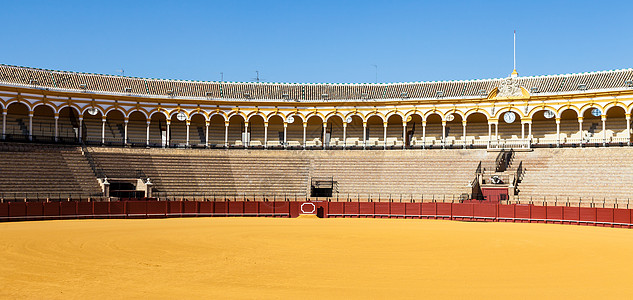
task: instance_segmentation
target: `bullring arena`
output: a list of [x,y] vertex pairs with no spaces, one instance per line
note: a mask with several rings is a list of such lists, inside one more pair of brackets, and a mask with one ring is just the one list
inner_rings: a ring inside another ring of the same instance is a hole
[[521,77],[515,71],[505,79],[377,84],[312,84],[179,81],[70,72],[0,65],[0,106],[2,110],[2,138],[0,152],[0,298],[222,297],[227,298],[469,297],[628,298],[633,292],[629,287],[632,214],[633,149],[631,145],[631,112],[633,108],[633,69],[574,74]]

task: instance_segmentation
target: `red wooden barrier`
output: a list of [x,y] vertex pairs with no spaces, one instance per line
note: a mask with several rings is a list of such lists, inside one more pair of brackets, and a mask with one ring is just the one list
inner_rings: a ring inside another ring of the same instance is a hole
[[563,210],[563,220],[567,222],[564,223],[577,223],[575,222],[568,222],[571,221],[578,221],[579,219],[579,211],[580,213],[579,207],[564,207]]
[[547,206],[546,211],[546,217],[547,215],[548,222],[553,222],[549,220],[554,220],[555,223],[559,223],[560,224],[563,219],[563,211],[564,207],[556,206]]
[[367,217],[372,216],[376,213],[375,206],[373,202],[360,202],[359,205],[359,212],[361,215],[361,217]]
[[54,217],[59,217],[60,215],[60,202],[50,202],[46,203],[42,203],[43,205],[43,216]]
[[146,215],[149,217],[163,217],[166,215],[168,211],[167,202],[152,201],[148,201],[147,204],[147,210]]
[[476,204],[464,203],[456,203],[452,204],[452,215],[454,219],[459,220],[470,220],[473,218],[474,214],[474,207],[472,207]]
[[0,218],[4,218],[9,217],[9,203],[0,203]]
[[579,219],[580,221],[591,222],[595,222],[596,220],[596,208],[593,208],[581,207],[579,211]]
[[110,215],[117,216],[124,216],[126,212],[126,202],[93,202],[95,206],[95,215],[96,213],[96,207],[102,203],[108,203],[109,205],[109,209]]
[[168,201],[168,208],[167,213],[171,216],[181,216],[183,211],[182,208],[182,201]]
[[244,202],[240,201],[237,201],[233,202],[228,202],[228,212],[230,216],[242,216],[244,212]]
[[334,217],[340,217],[344,212],[344,203],[342,202],[329,202],[327,205],[328,215],[332,215]]
[[437,208],[436,203],[422,203],[421,206],[422,215],[428,218],[428,216],[433,216],[437,215]]
[[374,204],[374,214],[381,218],[384,217],[389,217],[390,213],[390,206],[394,203],[386,202],[377,202],[372,204]]
[[[614,209],[608,208],[596,208],[596,221],[602,223],[613,223],[614,221]],[[610,226],[612,225],[607,225]]]
[[356,217],[358,217],[359,211],[359,207],[361,202],[345,202],[344,205],[344,214],[347,215],[352,215]]
[[631,224],[631,210],[627,209],[614,209],[614,223],[616,223],[616,227],[626,227],[629,226],[624,224]]
[[248,216],[258,216],[259,214],[259,207],[258,202],[248,201],[244,203],[244,214]]
[[294,202],[289,202],[289,209],[290,217],[295,218],[293,217],[298,217],[301,213],[301,205],[305,202],[296,202],[292,201]]
[[390,214],[393,215],[397,216],[399,218],[404,218],[404,216],[406,213],[406,203],[394,202],[392,204],[391,202]]
[[74,216],[78,215],[78,203],[80,202],[76,202],[72,201],[74,202],[60,202],[60,215],[63,216]]
[[227,216],[229,212],[229,206],[228,202],[214,202],[213,205],[213,214],[217,216]]
[[260,215],[265,216],[272,216],[274,213],[274,202],[260,202],[259,207],[259,211]]
[[109,215],[109,202],[77,202],[77,213],[80,218],[87,218],[92,217],[95,215]]
[[544,223],[546,222],[547,216],[547,207],[543,206],[532,206],[531,209],[531,222]]
[[183,216],[196,216],[198,213],[198,205],[196,201],[184,201],[182,202],[183,206]]
[[126,206],[126,214],[130,217],[147,217],[148,206],[147,205],[147,201],[127,201],[125,202]]
[[518,204],[520,205],[515,205],[515,218],[519,219],[523,219],[519,221],[521,222],[529,222],[528,218],[529,219],[531,219],[531,205],[522,205]]
[[417,217],[421,215],[422,214],[421,207],[421,203],[406,203],[405,206],[405,213],[406,217]]
[[515,205],[513,204],[511,205],[499,205],[498,214],[498,220],[504,222],[511,222],[515,217]]
[[492,219],[496,219],[497,211],[497,205],[495,204],[475,204],[473,207],[473,215],[475,218],[488,219],[488,220]]
[[34,217],[39,216],[43,216],[43,203],[35,202],[28,202],[30,203],[26,203],[27,216]]
[[436,215],[440,217],[444,217],[449,218],[451,215],[452,217],[452,207],[451,203],[436,203]]
[[289,202],[276,201],[278,202],[273,202],[274,208],[275,216],[288,216],[290,213],[290,207]]

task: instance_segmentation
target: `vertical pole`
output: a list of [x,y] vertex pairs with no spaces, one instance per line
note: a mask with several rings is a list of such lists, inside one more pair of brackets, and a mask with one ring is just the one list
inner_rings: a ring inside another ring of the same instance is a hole
[[245,136],[244,141],[244,145],[247,149],[249,147],[250,141],[250,136],[248,130],[249,123],[247,122],[245,122],[245,129],[244,136]]
[[465,150],[466,146],[466,139],[467,135],[466,134],[467,128],[467,124],[466,120],[464,120],[462,121],[463,129],[463,147]]
[[81,116],[79,119],[79,134],[78,138],[79,142],[82,142],[83,130],[83,119]]
[[124,145],[127,145],[128,143],[128,119],[126,119],[128,118],[124,119]]
[[386,151],[387,145],[387,127],[388,123],[387,122],[383,122],[383,149],[385,149]]
[[7,110],[5,109],[3,109],[2,113],[3,117],[2,128],[2,139],[4,140],[6,137],[6,122]]
[[442,121],[442,148],[445,148],[446,142],[446,121]]
[[426,138],[426,121],[424,120],[423,119],[422,124],[423,137],[422,140],[423,138],[422,145],[423,149],[425,148]]
[[59,115],[57,114],[55,114],[54,118],[55,122],[54,137],[55,142],[59,141],[58,140],[58,123]]
[[268,138],[268,122],[264,122],[264,148],[267,148]]
[[284,127],[284,137],[283,141],[284,149],[287,149],[287,128],[288,124],[285,120],[283,125]]
[[306,149],[306,136],[307,122],[303,122],[303,137],[302,142],[303,140],[302,146],[303,144],[303,149]]
[[166,145],[169,149],[170,145],[171,132],[170,127],[170,120],[166,120],[166,127],[167,125],[166,132]]
[[[326,148],[326,142],[327,126],[327,122],[323,122],[323,137],[322,146],[325,151]],[[304,143],[305,145],[305,140]],[[305,135],[304,136],[305,138]]]
[[488,136],[489,144],[492,140],[492,136],[491,129],[492,124],[489,121],[488,123]]
[[363,125],[363,149],[366,149],[366,145],[367,135],[366,137],[367,129],[367,124],[364,120]]
[[580,146],[581,148],[584,142],[583,125],[583,117],[578,117],[579,128],[579,132],[580,142],[579,141]]
[[627,129],[626,128],[627,135],[626,133],[627,139],[627,146],[630,146],[631,144],[631,138],[630,140],[631,132],[630,128],[631,122],[631,114],[627,113],[625,117],[626,117]]
[[28,135],[28,139],[31,140],[32,140],[32,131],[33,115],[33,111],[29,112],[29,120]]
[[228,133],[229,125],[229,121],[225,121],[225,130],[224,147],[227,148],[228,148]]
[[186,126],[186,147],[189,147],[190,141],[190,120],[185,120]]
[[406,149],[407,145],[407,124],[405,120],[403,123],[403,136],[402,134],[403,142],[403,149]]
[[209,144],[209,131],[210,121],[205,121],[205,148],[208,148]]
[[524,140],[525,138],[525,123],[523,122],[521,122],[521,139]]
[[560,118],[556,118],[556,147],[560,147]]
[[530,121],[528,124],[528,137],[530,140],[531,142],[532,138],[532,124]]
[[497,140],[499,140],[498,127],[498,123],[494,123],[493,125],[495,126],[495,140],[499,141]]
[[[105,144],[105,125],[107,121],[107,120],[106,116],[102,116],[102,124],[101,139],[101,143],[104,144]],[[57,130],[57,126],[56,127],[56,132]],[[57,121],[56,124],[57,125]]]
[[147,119],[146,122],[146,147],[149,147],[150,133],[150,129],[151,119]]
[[608,115],[604,114],[601,116],[602,124],[603,142],[603,146],[607,145],[606,144],[606,120],[607,116]]
[[347,124],[344,120],[343,123],[343,149],[347,148],[346,147],[346,130]]

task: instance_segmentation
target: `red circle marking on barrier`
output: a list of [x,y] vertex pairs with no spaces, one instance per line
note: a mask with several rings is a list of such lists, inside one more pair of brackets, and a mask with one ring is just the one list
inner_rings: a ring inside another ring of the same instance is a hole
[[[314,214],[316,210],[316,206],[312,203],[308,202],[304,203],[302,203],[300,208],[302,213],[305,214]],[[310,211],[308,211],[303,207],[307,205],[312,207]]]

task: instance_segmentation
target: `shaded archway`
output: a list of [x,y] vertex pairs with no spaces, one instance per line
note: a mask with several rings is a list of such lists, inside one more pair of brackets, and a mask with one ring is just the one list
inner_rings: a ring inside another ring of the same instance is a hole
[[401,116],[397,114],[392,114],[394,115],[389,116],[387,120],[387,133],[386,146],[393,148],[402,148],[404,144],[404,132],[405,128],[403,125],[403,120]]
[[31,133],[33,141],[44,142],[50,142],[55,141],[55,126],[54,109],[46,105],[40,105],[34,108],[33,116],[32,133]]
[[167,120],[166,116],[162,113],[158,112],[151,115],[150,124],[150,139],[149,144],[153,147],[163,147],[167,146]]
[[[547,145],[553,145],[557,144],[557,131],[556,118],[551,110],[542,110],[533,114],[532,119],[532,127],[531,131],[532,135],[532,143],[536,144]],[[562,133],[560,141],[563,143],[565,135]],[[578,130],[578,126],[576,126],[576,131]],[[561,126],[561,133],[563,128]],[[576,125],[577,123],[577,117],[576,119]],[[567,125],[570,122],[566,122]],[[565,116],[569,117],[568,114]]]
[[213,148],[223,148],[225,145],[225,120],[223,116],[219,114],[214,114],[216,115],[211,116],[210,120],[209,131],[209,146]]
[[456,113],[450,113],[446,116],[445,141],[445,146],[451,148],[455,145],[463,148],[465,138],[463,134],[463,130],[464,128],[462,120],[462,116]]
[[497,133],[501,141],[515,141],[521,139],[521,116],[515,112],[510,110],[499,114],[498,129]]
[[191,116],[190,124],[189,129],[189,146],[194,147],[202,148],[206,146],[207,135],[206,124],[206,119],[204,115],[200,113],[196,113]]
[[580,144],[582,131],[579,127],[578,116],[577,112],[572,109],[565,109],[561,114],[559,127],[560,129],[560,143],[570,145],[575,144]]
[[5,134],[5,139],[10,140],[28,140],[30,134],[29,131],[29,114],[30,108],[24,103],[16,102],[9,105],[7,109],[6,121]]
[[488,121],[487,116],[483,113],[476,112],[469,115],[466,119],[467,123],[466,128],[466,139],[467,145],[471,145],[473,147],[482,147],[486,146],[489,140],[488,127]]
[[583,122],[582,126],[583,130],[583,143],[594,144],[602,144],[604,140],[603,137],[603,129],[601,117],[603,113],[602,109],[595,107],[591,107],[593,108],[586,109],[583,114]]
[[229,147],[244,147],[246,143],[246,138],[243,134],[245,131],[245,118],[238,114],[235,114],[230,117],[229,121],[228,134],[228,143]]
[[436,113],[431,113],[433,114],[428,115],[426,119],[426,123],[424,127],[423,133],[424,137],[423,146],[428,147],[441,146],[443,140],[442,119],[440,115]]
[[[102,130],[104,125],[103,120],[102,112],[97,109],[84,112],[83,117],[83,139],[85,143],[93,145],[98,145],[102,143]],[[94,113],[93,116],[90,112]]]
[[413,114],[407,117],[407,139],[406,141],[407,147],[416,148],[422,146],[422,136],[423,138],[422,129],[422,117],[417,114]]
[[106,115],[106,119],[104,139],[105,144],[110,145],[120,145],[124,144],[124,115],[121,111],[115,110],[110,110]]
[[295,115],[293,122],[288,122],[287,127],[287,139],[286,137],[287,146],[293,148],[298,148],[302,147],[303,143],[303,119],[299,116]]
[[133,146],[145,146],[147,143],[147,119],[145,115],[139,111],[133,111],[129,116],[127,127],[127,143]]
[[371,148],[380,148],[384,147],[385,143],[384,136],[384,123],[381,117],[377,115],[372,115],[367,119],[367,123],[366,132],[367,130],[366,139],[366,147]]
[[267,141],[267,147],[279,147],[283,146],[284,138],[284,122],[282,116],[278,115],[274,115],[269,118],[268,123],[267,136],[268,134]]
[[249,124],[248,129],[249,127],[250,138],[249,147],[253,147],[258,148],[263,147],[265,143],[265,120],[263,116],[259,115],[255,115],[249,118]]
[[80,135],[80,125],[79,114],[74,107],[66,106],[59,111],[58,128],[58,140],[66,142],[77,142]]
[[606,141],[611,143],[618,144],[624,144],[630,142],[630,134],[627,130],[627,122],[625,114],[626,114],[625,110],[621,107],[617,106],[614,106],[609,108],[606,112],[607,117],[605,125],[606,135]]
[[[330,117],[327,121],[326,146],[330,148],[340,148],[344,147],[343,125],[343,121],[342,117],[338,115],[335,115]],[[329,141],[327,138],[329,135]]]
[[363,141],[364,134],[363,133],[363,120],[360,116],[356,115],[352,115],[347,117],[345,121],[347,124],[345,131],[345,146],[352,148],[361,148],[364,146]]
[[306,134],[306,144],[305,144],[307,148],[319,148],[323,147],[323,121],[318,115],[314,115],[307,119]]
[[169,143],[170,147],[187,147],[187,118],[186,114],[182,113],[179,120],[179,112],[171,114],[170,122]]

